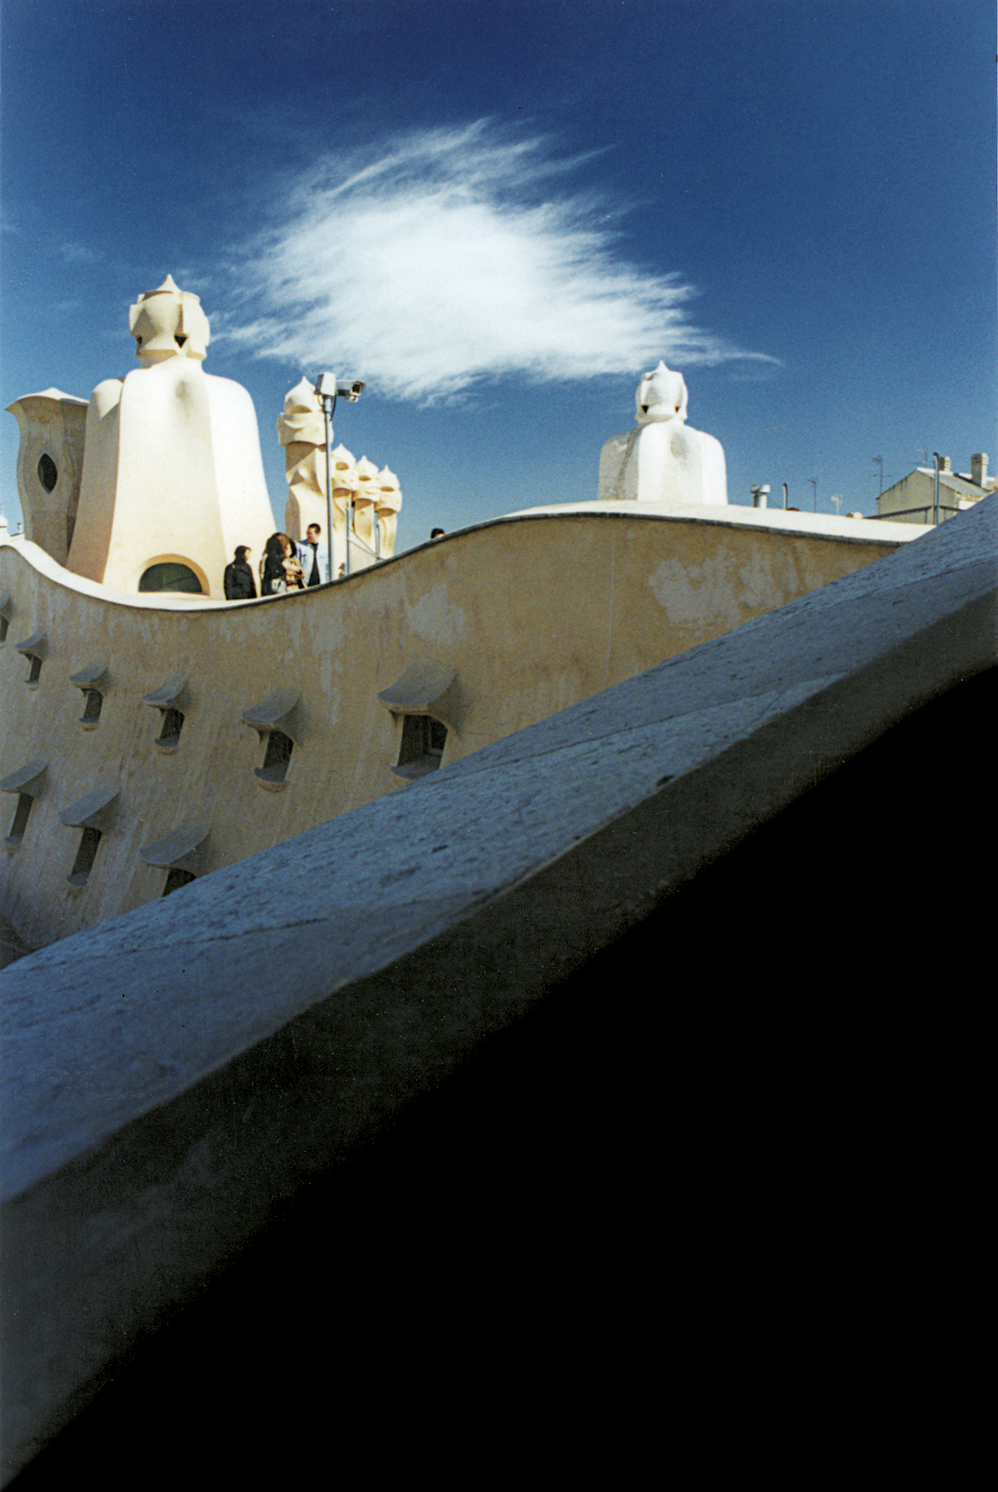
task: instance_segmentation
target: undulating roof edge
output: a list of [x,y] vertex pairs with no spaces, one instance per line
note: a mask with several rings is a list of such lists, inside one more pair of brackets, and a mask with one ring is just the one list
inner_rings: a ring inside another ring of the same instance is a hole
[[775,509],[760,510],[736,505],[671,507],[667,505],[623,501],[612,503],[587,502],[538,507],[495,517],[400,551],[388,559],[303,593],[257,598],[234,602],[180,593],[165,602],[162,593],[128,593],[115,590],[67,570],[38,545],[18,534],[0,539],[0,550],[10,549],[42,575],[72,591],[120,606],[194,613],[299,599],[339,586],[366,581],[428,549],[504,525],[586,518],[599,521],[628,517],[654,522],[709,524],[864,544],[905,544],[932,531],[930,526],[841,518],[832,515],[799,513]]

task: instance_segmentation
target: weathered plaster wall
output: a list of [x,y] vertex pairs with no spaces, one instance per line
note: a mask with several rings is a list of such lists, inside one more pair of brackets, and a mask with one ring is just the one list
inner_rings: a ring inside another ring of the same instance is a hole
[[[451,536],[336,584],[301,594],[230,606],[186,599],[108,597],[21,544],[0,549],[0,593],[10,590],[9,627],[0,655],[3,720],[0,780],[37,761],[46,768],[28,787],[34,799],[20,845],[0,847],[7,917],[30,946],[41,946],[161,896],[168,870],[142,860],[139,851],[178,829],[209,827],[192,865],[198,874],[218,869],[394,790],[403,724],[377,697],[413,668],[433,663],[455,676],[440,714],[449,726],[444,765],[889,553],[898,541],[881,527],[855,525],[861,539],[776,529],[756,523],[568,510],[560,514],[501,520]],[[260,782],[266,743],[242,715],[276,690],[300,691],[300,703],[285,723],[294,748],[284,784]],[[67,883],[83,833],[79,813],[70,826],[59,815],[97,789],[118,791],[94,824],[102,834],[90,878],[82,887]],[[175,751],[158,748],[164,716],[142,699],[166,685],[186,718]],[[84,695],[69,676],[104,662],[102,713],[96,726],[81,724]],[[36,684],[28,685],[29,661],[15,644],[42,632],[45,658]],[[18,796],[0,794],[9,834]]]

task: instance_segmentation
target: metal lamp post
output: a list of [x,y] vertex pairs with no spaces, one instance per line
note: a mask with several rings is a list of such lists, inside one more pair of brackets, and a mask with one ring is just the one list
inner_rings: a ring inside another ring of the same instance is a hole
[[[338,396],[343,397],[349,402],[356,402],[367,385],[358,379],[339,385],[334,374],[326,372],[320,375],[315,385],[315,393],[322,406],[325,424],[327,467],[326,478],[327,519],[327,581],[333,580],[333,515],[332,492],[332,451],[333,429],[332,420]],[[345,544],[345,574],[350,575],[350,531],[352,524],[352,501],[348,499],[346,513]]]

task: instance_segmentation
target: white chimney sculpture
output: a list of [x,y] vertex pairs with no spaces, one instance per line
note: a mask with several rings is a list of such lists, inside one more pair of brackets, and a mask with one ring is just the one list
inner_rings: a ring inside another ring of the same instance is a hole
[[682,374],[668,369],[662,360],[656,369],[643,374],[636,393],[637,428],[611,438],[602,448],[598,495],[600,501],[624,500],[683,506],[690,504],[727,504],[726,466],[722,445],[713,437],[686,425],[688,393]]
[[250,394],[233,380],[206,374],[203,367],[211,330],[197,295],[180,290],[169,275],[159,288],[139,296],[128,317],[140,367],[119,378],[106,379],[94,389],[87,412],[79,501],[66,566],[73,572],[122,591],[172,589],[221,596],[224,570],[238,544],[246,544],[259,556],[273,520],[262,462],[256,418]]

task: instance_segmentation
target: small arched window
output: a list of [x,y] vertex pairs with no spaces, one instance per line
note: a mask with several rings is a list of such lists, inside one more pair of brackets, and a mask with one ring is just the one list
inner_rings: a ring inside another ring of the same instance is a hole
[[92,728],[97,725],[100,718],[103,701],[103,694],[98,689],[86,689],[84,693],[84,711],[80,719],[80,723]]
[[293,741],[279,730],[271,729],[267,734],[267,741],[263,766],[255,770],[255,774],[262,782],[274,784],[285,782],[294,745]]
[[72,870],[67,878],[70,884],[79,887],[84,886],[89,879],[102,835],[100,830],[92,826],[84,826]]
[[58,470],[54,461],[48,453],[43,453],[39,460],[37,470],[39,479],[46,492],[53,492],[58,480]]
[[21,845],[34,799],[32,795],[25,792],[19,792],[16,810],[6,840],[7,846],[16,847]]
[[163,750],[168,752],[176,750],[185,718],[182,712],[174,708],[165,708],[161,711],[162,721],[162,728],[160,736],[155,740],[154,744]]
[[202,585],[195,573],[186,565],[176,562],[162,562],[151,566],[143,574],[139,581],[138,588],[139,592],[159,592],[163,591],[202,594]]
[[402,737],[398,762],[392,769],[395,775],[407,780],[414,780],[440,768],[447,739],[447,728],[442,722],[428,715],[408,715],[403,718]]

